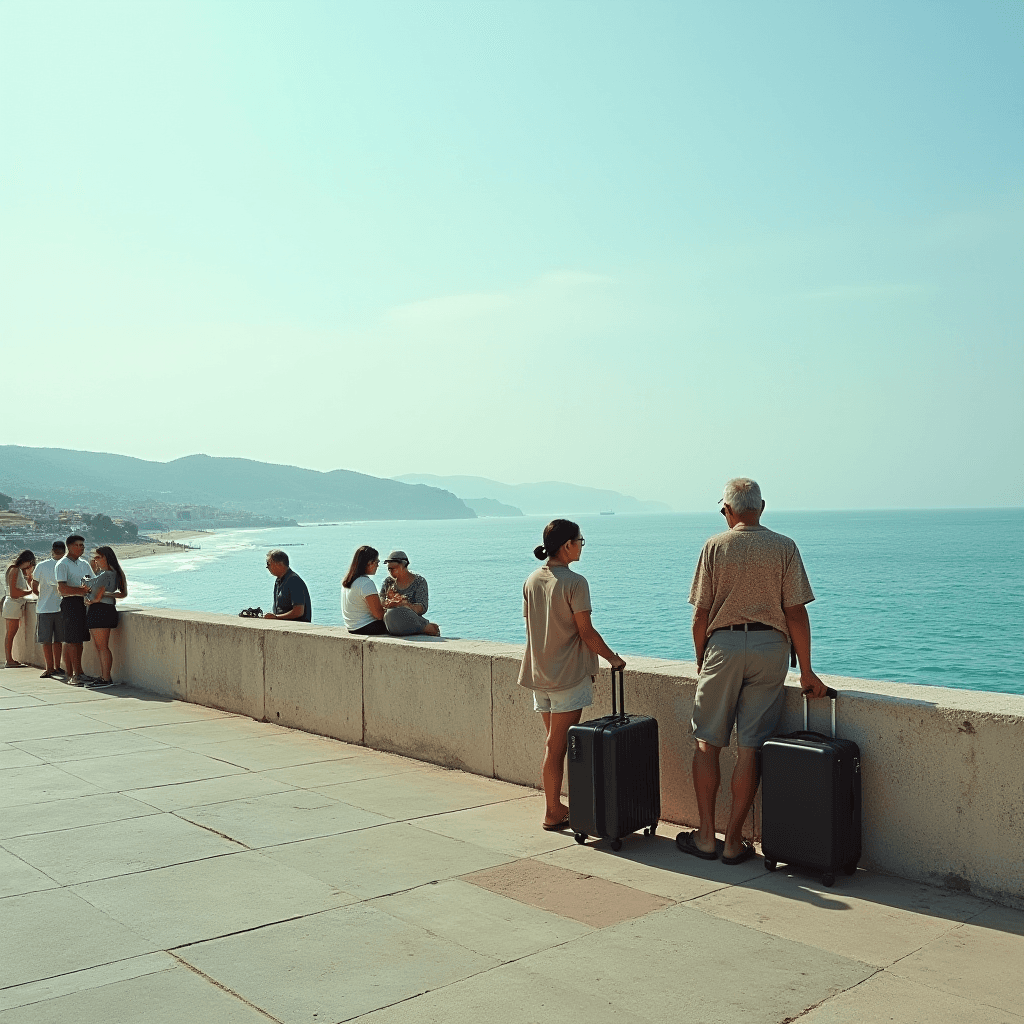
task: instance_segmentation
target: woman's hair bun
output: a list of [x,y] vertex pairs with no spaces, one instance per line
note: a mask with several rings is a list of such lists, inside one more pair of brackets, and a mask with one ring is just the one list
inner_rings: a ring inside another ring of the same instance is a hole
[[543,545],[539,545],[534,549],[534,553],[535,557],[539,560],[543,560],[547,555],[546,549]]

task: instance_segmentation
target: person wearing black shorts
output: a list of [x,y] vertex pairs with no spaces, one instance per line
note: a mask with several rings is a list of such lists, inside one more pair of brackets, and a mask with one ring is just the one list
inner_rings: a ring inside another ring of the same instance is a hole
[[92,678],[84,675],[82,668],[82,649],[89,636],[84,599],[89,593],[89,587],[83,582],[91,576],[91,566],[82,556],[85,548],[84,538],[80,535],[72,535],[67,538],[67,553],[58,562],[54,572],[61,601],[60,607],[64,634],[64,661],[70,685],[81,686]]
[[114,599],[127,597],[127,582],[113,549],[108,546],[96,547],[91,564],[95,574],[88,582],[89,594],[87,601],[87,626],[99,657],[101,668],[101,677],[86,684],[92,687],[113,686],[112,673],[113,656],[109,647],[110,630],[117,628],[119,616]]

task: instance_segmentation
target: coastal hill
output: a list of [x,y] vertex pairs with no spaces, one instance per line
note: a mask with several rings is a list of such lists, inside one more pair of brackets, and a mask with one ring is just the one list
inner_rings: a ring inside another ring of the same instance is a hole
[[554,481],[514,485],[476,476],[439,476],[428,474],[407,474],[394,478],[401,482],[424,484],[445,489],[463,499],[472,501],[484,497],[514,506],[526,514],[537,514],[553,516],[590,512],[645,513],[663,513],[672,511],[671,507],[663,502],[642,500],[610,490],[598,489]]
[[399,482],[340,469],[324,472],[234,458],[221,458],[197,454],[162,463],[119,455],[59,449],[0,446],[0,491],[43,499],[59,507],[94,508],[102,511],[132,503],[160,502],[193,503],[228,509],[243,509],[263,515],[308,520],[450,519],[475,517],[475,513],[454,495],[439,487]]

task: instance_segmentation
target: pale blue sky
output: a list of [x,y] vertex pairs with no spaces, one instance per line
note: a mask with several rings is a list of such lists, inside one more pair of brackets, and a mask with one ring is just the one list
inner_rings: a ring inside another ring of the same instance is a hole
[[[730,475],[757,476],[771,505],[783,508],[987,506],[1024,503],[1024,348],[1022,344],[1022,3],[1008,2],[567,2],[89,2],[70,3],[0,3],[0,91],[3,107],[0,270],[5,382],[32,381],[1,432],[5,443],[104,450],[163,460],[198,452],[384,475],[414,472],[489,476],[513,483],[552,478],[614,489],[689,510],[712,505]],[[120,414],[60,412],[41,385],[48,367],[77,374],[90,395],[107,394]]]

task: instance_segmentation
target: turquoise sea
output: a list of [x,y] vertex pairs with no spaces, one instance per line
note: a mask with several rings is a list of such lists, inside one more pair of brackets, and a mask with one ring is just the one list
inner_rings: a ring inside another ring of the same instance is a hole
[[[1024,694],[1024,509],[996,510],[795,512],[765,514],[763,525],[791,536],[799,544],[817,600],[809,606],[813,637],[813,664],[818,673]],[[370,522],[226,532],[195,538],[201,549],[126,562],[131,604],[230,613],[251,605],[271,606],[272,582],[263,562],[266,549],[282,547],[310,588],[316,623],[340,625],[340,581],[358,544],[371,544],[383,553],[397,547],[409,552],[412,570],[427,576],[430,588],[430,616],[447,636],[522,643],[521,586],[537,563],[532,554],[548,517],[532,516],[512,519]],[[712,511],[700,514],[577,516],[587,542],[578,570],[590,580],[596,626],[618,653],[693,660],[688,591],[703,540],[722,529],[722,517]]]

